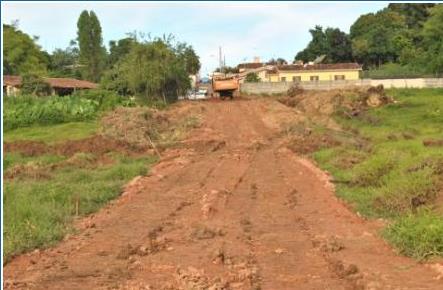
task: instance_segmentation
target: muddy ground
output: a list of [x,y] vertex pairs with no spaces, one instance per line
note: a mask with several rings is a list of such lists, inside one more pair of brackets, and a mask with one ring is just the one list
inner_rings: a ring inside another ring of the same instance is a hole
[[420,264],[411,259],[399,256],[377,235],[381,222],[364,220],[356,215],[334,195],[334,189],[329,176],[314,166],[309,160],[302,158],[286,147],[282,129],[285,123],[300,117],[289,107],[267,100],[238,100],[221,102],[184,103],[174,109],[181,110],[187,106],[202,106],[202,125],[192,131],[179,147],[162,152],[162,161],[155,166],[149,176],[138,177],[126,186],[122,196],[96,214],[78,223],[79,233],[68,237],[57,246],[16,257],[4,267],[4,287],[10,289],[273,289],[443,289],[443,267],[438,264]]

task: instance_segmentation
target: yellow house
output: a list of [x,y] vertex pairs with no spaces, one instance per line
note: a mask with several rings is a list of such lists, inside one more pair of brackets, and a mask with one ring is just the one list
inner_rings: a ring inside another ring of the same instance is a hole
[[309,81],[313,82],[318,81],[351,80],[358,80],[362,66],[356,63],[339,63],[335,64],[316,64],[308,65],[310,64],[300,65],[284,65],[276,67],[273,71],[268,71],[266,77],[263,81],[276,82],[302,82]]

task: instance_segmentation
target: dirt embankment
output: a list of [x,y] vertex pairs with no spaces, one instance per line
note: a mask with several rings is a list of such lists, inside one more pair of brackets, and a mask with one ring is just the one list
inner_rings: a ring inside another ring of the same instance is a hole
[[343,89],[330,90],[326,91],[307,91],[296,85],[287,91],[287,96],[279,98],[279,101],[287,106],[295,108],[304,114],[304,116],[313,122],[326,126],[332,129],[339,129],[338,125],[334,122],[331,116],[335,114],[339,114],[349,118],[362,116],[368,108],[382,106],[394,102],[393,98],[387,95],[382,85],[375,87],[351,87]]
[[321,148],[337,146],[345,142],[356,143],[357,146],[363,149],[368,146],[367,141],[358,136],[354,135],[350,132],[345,133],[342,129],[334,120],[333,115],[341,116],[345,118],[357,118],[374,124],[380,121],[366,113],[369,108],[383,106],[395,102],[393,98],[387,95],[383,86],[371,87],[351,87],[343,89],[330,90],[326,91],[307,91],[296,85],[288,90],[287,95],[278,99],[279,102],[289,107],[294,108],[296,112],[300,117],[295,121],[285,128],[289,138],[287,146],[296,153],[301,154],[305,154],[314,152]]
[[299,115],[290,108],[276,102],[265,100],[203,103],[201,126],[193,130],[181,147],[165,150],[162,154],[162,161],[154,167],[149,176],[139,177],[129,184],[120,198],[96,214],[86,219],[78,234],[67,238],[57,246],[17,257],[4,267],[4,287],[9,289],[278,289],[441,289],[443,273],[438,264],[427,266],[397,255],[377,236],[378,224],[366,221],[355,215],[335,197],[329,177],[307,160],[299,157],[286,148],[282,131],[289,118],[298,119]]

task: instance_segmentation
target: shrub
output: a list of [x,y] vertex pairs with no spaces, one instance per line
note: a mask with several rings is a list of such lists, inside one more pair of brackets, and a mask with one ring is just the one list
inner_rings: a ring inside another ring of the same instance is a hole
[[247,74],[245,78],[245,82],[249,83],[253,83],[260,82],[260,79],[256,73],[252,72],[251,72]]

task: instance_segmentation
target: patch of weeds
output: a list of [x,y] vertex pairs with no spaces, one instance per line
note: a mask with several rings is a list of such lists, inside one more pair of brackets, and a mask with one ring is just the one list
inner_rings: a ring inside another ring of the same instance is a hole
[[368,156],[369,155],[365,152],[354,149],[348,149],[346,153],[344,154],[337,154],[331,162],[336,168],[343,169],[350,169],[365,160]]
[[181,123],[181,126],[185,129],[190,129],[197,128],[201,125],[201,121],[199,117],[195,115],[192,115],[185,118],[184,119]]
[[63,156],[50,154],[46,154],[32,157],[28,156],[24,156],[23,154],[16,152],[11,153],[4,154],[3,165],[3,170],[6,171],[9,169],[19,165],[25,165],[31,163],[41,166],[43,166],[55,163],[63,160],[66,158]]
[[407,174],[402,173],[390,175],[389,182],[387,182],[377,190],[377,194],[374,200],[374,207],[382,212],[386,212],[391,214],[396,215],[413,211],[422,206],[430,203],[436,197],[436,179],[430,167],[419,171],[412,172]]
[[423,210],[416,214],[408,214],[397,219],[383,231],[383,236],[399,250],[403,254],[419,259],[423,259],[432,256],[439,256],[443,255],[443,217],[426,210]]
[[391,156],[381,156],[375,155],[357,165],[353,168],[353,176],[351,182],[352,185],[357,186],[377,186],[382,184],[382,177],[390,172],[390,170],[394,167],[395,163],[391,158]]
[[79,167],[80,168],[84,168],[92,164],[97,161],[97,157],[94,154],[90,153],[80,152],[79,151],[65,161],[66,165]]
[[163,131],[158,137],[157,141],[157,145],[160,149],[164,149],[176,145],[178,141],[183,139],[186,134],[192,129],[197,128],[201,125],[201,119],[196,115],[190,115],[178,121],[167,130]]

